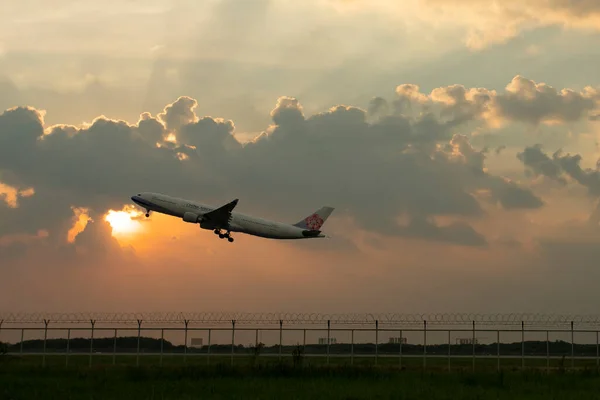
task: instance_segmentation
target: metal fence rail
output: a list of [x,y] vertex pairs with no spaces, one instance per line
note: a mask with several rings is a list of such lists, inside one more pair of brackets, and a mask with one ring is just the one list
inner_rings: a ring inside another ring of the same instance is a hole
[[[0,327],[0,341],[4,335],[15,337],[21,335],[8,349],[8,355],[41,356],[41,361],[44,366],[48,357],[64,356],[67,366],[71,357],[89,356],[89,366],[96,357],[112,356],[112,363],[116,364],[117,357],[136,356],[136,365],[140,365],[140,357],[156,356],[161,366],[165,356],[176,356],[185,362],[190,357],[203,357],[209,363],[216,358],[234,363],[234,359],[256,357],[285,359],[299,355],[293,352],[301,350],[301,356],[312,359],[323,358],[328,365],[332,359],[344,358],[351,365],[355,363],[355,359],[368,358],[376,364],[394,359],[400,367],[412,359],[412,366],[429,367],[428,361],[440,366],[440,359],[447,360],[447,369],[453,368],[456,360],[471,360],[471,367],[474,371],[480,360],[488,363],[495,360],[494,367],[500,370],[503,365],[526,367],[529,360],[546,361],[542,367],[550,369],[552,360],[559,360],[562,368],[600,367],[600,329],[576,329],[574,321],[570,321],[568,329],[541,329],[527,326],[523,320],[517,329],[492,329],[478,326],[474,321],[470,329],[442,329],[438,327],[430,328],[425,320],[422,327],[411,326],[399,328],[382,327],[377,320],[371,327],[337,328],[329,320],[326,327],[297,328],[285,326],[281,319],[278,327],[267,326],[258,328],[238,327],[235,320],[229,321],[229,327],[194,327],[186,323],[184,327],[144,327],[141,320],[137,321],[137,327],[124,327],[98,328],[94,320],[88,321],[89,327],[61,327],[46,320],[44,328],[31,327],[28,323],[16,327],[14,323]],[[278,334],[278,339],[260,353],[256,353],[260,340],[260,333]],[[188,337],[200,333],[208,338],[207,343],[198,348],[190,348]],[[326,332],[323,343],[318,345],[307,341],[307,334]],[[165,333],[183,335],[183,345],[175,345],[165,341]],[[34,343],[43,345],[41,349],[24,340],[25,334],[30,337],[33,332],[43,333],[43,339],[36,339]],[[253,336],[254,344],[242,346],[236,336],[244,333]],[[135,338],[135,348],[118,345],[119,340]],[[160,349],[142,343],[148,336],[160,342]],[[350,341],[333,343],[332,338],[343,333],[350,336]],[[394,334],[397,342],[382,342],[381,337],[386,334]],[[84,339],[86,348],[73,348],[71,344]],[[452,342],[452,335],[458,335],[467,343],[457,344]],[[296,336],[295,344],[284,344],[284,337]],[[48,348],[49,340],[61,340],[59,347]],[[478,343],[477,335],[487,335],[488,344]],[[369,335],[375,340],[356,340],[358,334]],[[559,335],[566,336],[567,340],[551,341],[551,335],[555,338]],[[575,335],[587,336],[587,340],[576,343]],[[526,340],[527,335],[543,336],[543,339]],[[48,338],[60,332],[66,333],[66,337]],[[509,335],[518,335],[518,340],[505,340]],[[221,344],[214,340],[216,335],[221,335]],[[101,337],[97,334],[108,331],[110,335]],[[168,352],[164,347],[166,342],[171,347]],[[421,360],[422,365],[415,364],[414,359]],[[98,355],[99,345],[103,353]],[[410,334],[411,342],[405,340]],[[526,349],[532,342],[534,347]],[[129,333],[126,337],[118,334]],[[553,347],[560,350],[551,351]]]

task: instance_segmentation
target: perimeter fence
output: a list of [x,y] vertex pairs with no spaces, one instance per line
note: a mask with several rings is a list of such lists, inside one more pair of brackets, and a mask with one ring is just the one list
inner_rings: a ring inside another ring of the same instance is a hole
[[318,364],[360,364],[391,365],[403,368],[461,369],[542,368],[551,369],[600,368],[600,316],[587,315],[509,314],[334,314],[268,313],[0,313],[0,340],[3,344],[4,357],[43,364],[116,364],[231,363],[284,362]]

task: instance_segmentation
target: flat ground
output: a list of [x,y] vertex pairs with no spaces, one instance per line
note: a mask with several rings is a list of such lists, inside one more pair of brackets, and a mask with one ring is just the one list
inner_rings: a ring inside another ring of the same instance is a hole
[[235,359],[232,367],[230,357],[214,357],[208,366],[205,358],[189,357],[184,361],[181,356],[164,358],[162,368],[158,357],[141,355],[139,367],[135,356],[117,356],[114,366],[112,356],[94,356],[91,368],[88,356],[70,356],[68,366],[64,356],[46,356],[46,366],[42,368],[39,356],[2,356],[0,362],[0,399],[249,399],[477,399],[481,400],[490,399],[600,399],[600,375],[595,367],[569,372],[560,368],[551,370],[521,369],[511,366],[497,373],[495,360],[475,360],[483,368],[483,361],[493,364],[473,374],[471,360],[450,360],[465,363],[462,368],[456,367],[449,372],[443,360],[428,360],[428,368],[423,371],[422,360],[404,360],[411,364],[403,367],[380,360],[375,367],[372,361],[353,365],[323,365],[323,361],[304,360],[302,366],[293,366],[291,360],[265,359],[256,364],[250,359]]
[[[447,371],[464,370],[479,372],[490,371],[498,371],[498,369],[533,368],[557,370],[558,369],[600,369],[600,360],[593,357],[581,357],[572,359],[568,356],[538,357],[515,357],[478,356],[474,359],[470,356],[435,356],[429,355],[425,358],[417,355],[399,357],[395,356],[359,356],[352,358],[348,356],[331,355],[329,359],[324,355],[303,357],[303,366],[375,366],[416,370],[443,370]],[[281,358],[276,354],[264,354],[257,358],[247,354],[233,356],[222,354],[214,354],[209,356],[202,354],[165,353],[162,357],[157,354],[118,354],[88,353],[56,354],[48,353],[45,357],[41,354],[25,354],[9,354],[4,356],[9,364],[14,366],[19,365],[59,367],[60,366],[109,366],[113,365],[130,366],[201,366],[222,365],[237,366],[282,364],[293,366],[293,357],[289,354],[284,354]]]

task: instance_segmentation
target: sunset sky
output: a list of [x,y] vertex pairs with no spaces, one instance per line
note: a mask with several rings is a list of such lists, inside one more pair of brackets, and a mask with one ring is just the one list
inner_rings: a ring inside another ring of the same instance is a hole
[[[343,312],[498,312],[597,313],[600,257],[600,2],[557,0],[203,0],[76,0],[19,0],[0,3],[0,311],[254,311]],[[148,220],[129,198],[142,191],[159,192],[219,206],[239,197],[238,212],[294,223],[326,204],[336,209],[323,228],[329,240],[275,241],[237,234],[232,244],[177,218],[153,214]]]

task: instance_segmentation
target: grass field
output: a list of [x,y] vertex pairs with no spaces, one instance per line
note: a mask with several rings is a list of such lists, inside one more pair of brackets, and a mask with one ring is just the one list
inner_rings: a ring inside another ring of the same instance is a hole
[[[416,355],[399,357],[387,355],[373,356],[364,356],[332,355],[328,358],[324,355],[313,356],[303,355],[301,364],[306,367],[343,366],[370,366],[391,367],[414,370],[464,370],[484,372],[492,372],[501,369],[514,369],[529,368],[557,370],[562,369],[600,369],[599,360],[593,357],[581,357],[572,359],[568,356],[554,356],[548,359],[542,356],[521,358],[513,356],[504,356],[499,359],[495,356],[478,356],[474,359],[470,356],[461,356],[453,355],[450,359],[446,356],[435,356],[429,355],[425,358]],[[95,353],[91,354],[79,353],[66,355],[49,353],[45,356],[38,354],[22,354],[5,355],[5,364],[16,366],[44,366],[53,367],[76,366],[156,366],[174,367],[181,366],[210,366],[215,364],[233,366],[278,365],[294,365],[294,357],[289,354],[283,354],[281,360],[277,354],[264,354],[257,357],[245,354],[238,354],[234,356],[223,354],[214,354],[209,356],[202,354],[165,353],[162,357],[156,354],[109,354]]]
[[428,359],[427,369],[423,370],[422,359],[406,359],[402,368],[386,359],[380,359],[376,367],[372,359],[362,359],[353,366],[341,360],[332,365],[326,366],[322,359],[304,359],[301,365],[294,366],[289,358],[279,363],[278,358],[264,357],[255,364],[252,358],[236,358],[232,366],[230,357],[213,357],[209,366],[206,359],[199,357],[164,356],[162,368],[157,356],[140,356],[138,367],[136,356],[117,356],[115,366],[112,357],[94,355],[92,367],[89,367],[89,356],[79,355],[70,356],[69,365],[65,366],[64,356],[46,356],[46,367],[41,367],[41,356],[3,356],[0,362],[0,399],[256,399],[481,399],[600,399],[600,375],[595,366],[576,371],[517,368],[522,360],[501,360],[513,364],[500,372],[495,371],[496,360],[475,360],[482,368],[485,362],[493,362],[489,367],[474,373],[470,370],[472,360],[451,360],[454,364],[461,362],[451,372],[447,372],[447,359]]

